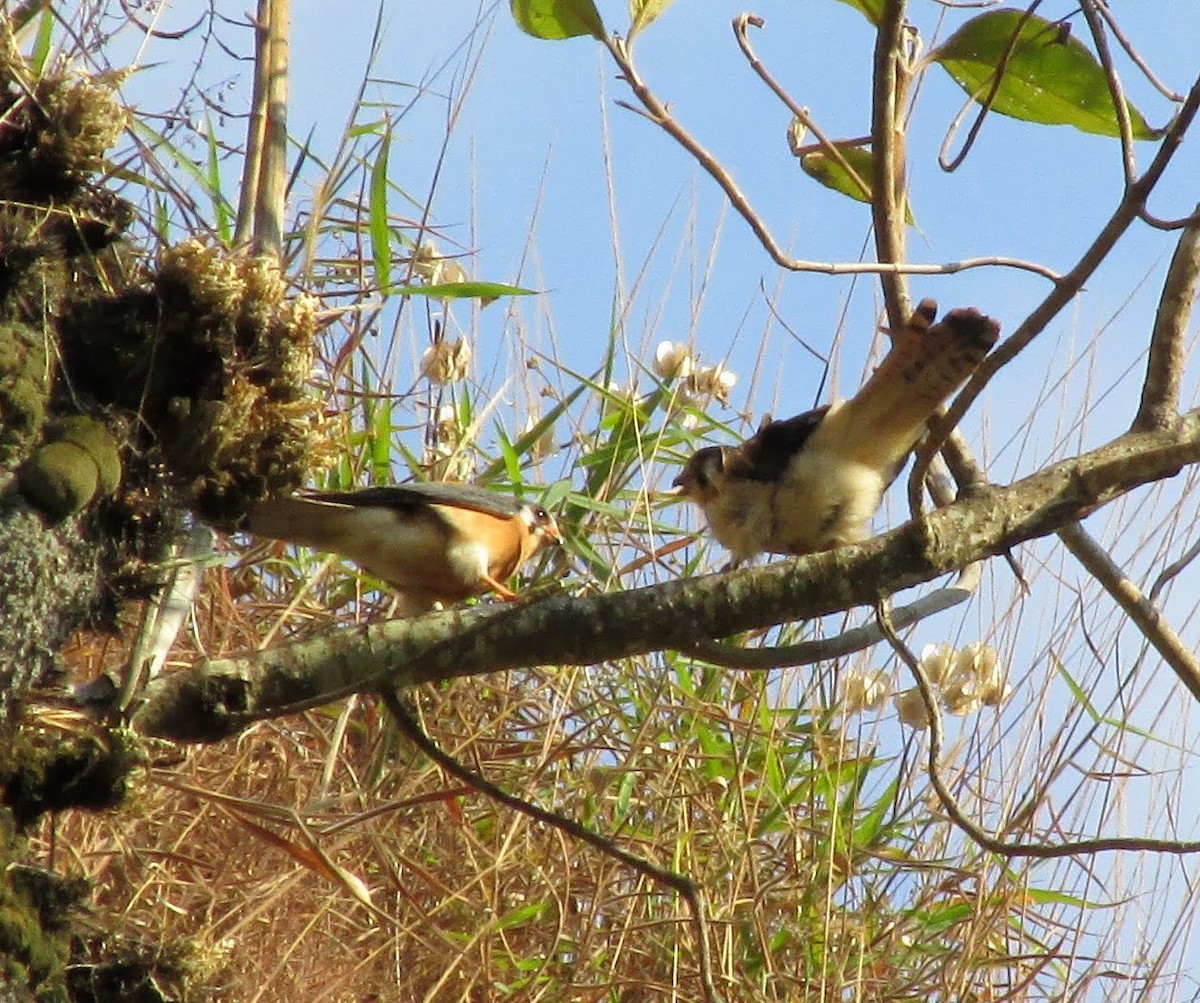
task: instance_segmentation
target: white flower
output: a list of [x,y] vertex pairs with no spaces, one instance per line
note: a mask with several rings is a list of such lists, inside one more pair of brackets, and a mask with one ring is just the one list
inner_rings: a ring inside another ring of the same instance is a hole
[[439,339],[422,353],[421,374],[432,382],[439,384],[447,384],[464,380],[468,372],[471,353],[468,343],[460,338],[452,340]]
[[730,370],[725,369],[723,365],[700,367],[690,379],[690,389],[696,399],[710,398],[727,405],[730,393],[738,381],[737,375]]
[[429,285],[465,282],[469,278],[464,268],[454,259],[441,256],[431,243],[423,243],[415,252],[412,259],[412,272]]
[[[554,432],[554,426],[551,422],[534,441],[530,444],[529,449],[530,454],[534,460],[541,460],[555,451]],[[527,418],[522,429],[520,437],[522,438],[533,430],[541,419],[535,410]]]
[[959,661],[969,664],[978,681],[977,685],[982,704],[989,706],[999,706],[1011,696],[1013,690],[1007,681],[1007,674],[999,663],[998,652],[992,646],[977,642],[972,642],[964,647],[959,654]]
[[883,672],[862,673],[858,672],[849,672],[843,677],[842,684],[843,709],[848,715],[866,710],[876,710],[880,708],[892,691],[890,676]]
[[896,693],[892,698],[902,724],[915,729],[924,730],[930,728],[931,720],[925,702],[919,690],[915,687]]
[[670,341],[661,341],[656,349],[653,366],[654,373],[662,380],[685,379],[691,376],[695,369],[695,360],[687,346],[681,343],[677,344]]
[[927,644],[923,647],[920,658],[920,664],[931,683],[936,686],[941,686],[949,675],[955,656],[955,649],[947,642],[935,644]]

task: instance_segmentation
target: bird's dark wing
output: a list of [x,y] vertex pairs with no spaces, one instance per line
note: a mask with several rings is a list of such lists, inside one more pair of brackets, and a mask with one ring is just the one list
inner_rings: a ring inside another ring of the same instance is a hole
[[802,449],[829,409],[826,405],[788,419],[766,422],[756,434],[735,449],[728,463],[728,476],[745,480],[778,481],[783,475],[793,457]]
[[514,497],[493,492],[476,486],[450,482],[410,482],[402,485],[378,486],[342,492],[304,492],[300,497],[312,500],[357,507],[376,507],[411,513],[431,505],[454,506],[504,518],[516,517],[523,503]]

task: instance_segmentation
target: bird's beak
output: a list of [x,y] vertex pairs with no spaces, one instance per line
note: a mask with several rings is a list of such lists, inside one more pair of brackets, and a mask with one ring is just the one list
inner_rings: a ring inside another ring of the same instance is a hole
[[671,488],[654,492],[652,495],[653,500],[665,503],[671,503],[686,499],[687,495],[687,489],[681,476],[674,481]]

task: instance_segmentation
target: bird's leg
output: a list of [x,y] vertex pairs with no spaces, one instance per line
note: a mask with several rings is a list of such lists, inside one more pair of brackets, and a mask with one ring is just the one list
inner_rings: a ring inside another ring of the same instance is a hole
[[504,601],[514,601],[520,598],[518,594],[514,592],[502,583],[489,575],[484,574],[481,580],[485,583]]

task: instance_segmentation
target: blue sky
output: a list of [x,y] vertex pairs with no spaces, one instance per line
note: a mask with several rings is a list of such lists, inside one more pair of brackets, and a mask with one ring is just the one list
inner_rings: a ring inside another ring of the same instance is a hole
[[[812,405],[822,370],[771,318],[759,285],[778,292],[774,308],[799,336],[826,352],[849,300],[841,393],[857,386],[878,305],[875,283],[867,278],[780,274],[707,177],[657,128],[613,103],[629,97],[606,54],[588,38],[550,44],[520,34],[503,4],[487,6],[478,70],[449,143],[434,198],[434,217],[447,232],[476,250],[471,269],[479,278],[524,282],[548,293],[539,305],[516,304],[526,331],[559,334],[581,368],[588,368],[588,349],[606,338],[618,279],[605,176],[604,133],[608,133],[623,289],[631,295],[625,337],[635,357],[661,338],[692,341],[709,361],[728,356],[735,370],[748,376],[763,342],[772,362],[760,393],[743,383],[733,402],[751,412],[791,413]],[[1119,194],[1118,144],[1063,128],[1041,128],[992,115],[965,166],[949,176],[936,167],[936,152],[963,93],[936,67],[927,77],[909,141],[916,232],[910,235],[910,258],[933,263],[989,253],[1025,257],[1065,270],[1088,243]],[[680,1],[640,38],[636,55],[644,77],[684,124],[722,159],[781,242],[796,255],[821,260],[855,260],[867,235],[867,210],[818,186],[800,173],[783,140],[790,115],[757,81],[736,49],[728,23],[744,6]],[[871,28],[858,13],[832,0],[809,0],[756,7],[767,26],[751,35],[762,59],[791,92],[836,137],[867,132]],[[1064,368],[1066,345],[1109,323],[1101,377],[1122,371],[1141,346],[1173,238],[1141,227],[1131,235],[1081,297],[1020,361],[1027,371],[996,388],[1018,400],[1029,391],[1029,376]],[[352,94],[368,41],[369,4],[350,33],[348,11],[325,4],[296,18],[293,65],[316,68],[335,35],[345,73],[304,72],[293,81],[293,127],[299,134],[311,120],[331,142]],[[448,4],[434,16],[410,3],[388,4],[378,77],[415,83],[441,64],[469,34],[477,14],[474,4]],[[1200,18],[1178,4],[1114,3],[1114,11],[1154,68],[1177,90],[1187,89],[1192,54],[1200,47]],[[913,296],[933,295],[945,307],[974,303],[1011,329],[1048,288],[1043,280],[1008,269],[982,269],[947,277],[912,279]],[[399,125],[392,158],[394,179],[422,200],[440,146],[452,76],[444,71]],[[1197,156],[1184,150],[1154,205],[1160,215],[1184,215],[1192,206]],[[1167,120],[1168,105],[1125,66],[1127,92],[1155,125]],[[476,332],[483,348],[492,337],[502,345],[503,306],[483,312]],[[932,37],[939,5],[917,2],[912,9],[926,42]],[[718,248],[699,310],[695,288],[714,242]],[[599,5],[610,27],[622,26],[623,3]],[[1069,4],[1044,5],[1048,18],[1067,13]],[[1103,436],[1120,427],[1121,413],[1112,410],[1113,425],[1096,429]],[[1133,285],[1149,274],[1148,282],[1126,307]],[[1142,164],[1151,148],[1139,143]]]

